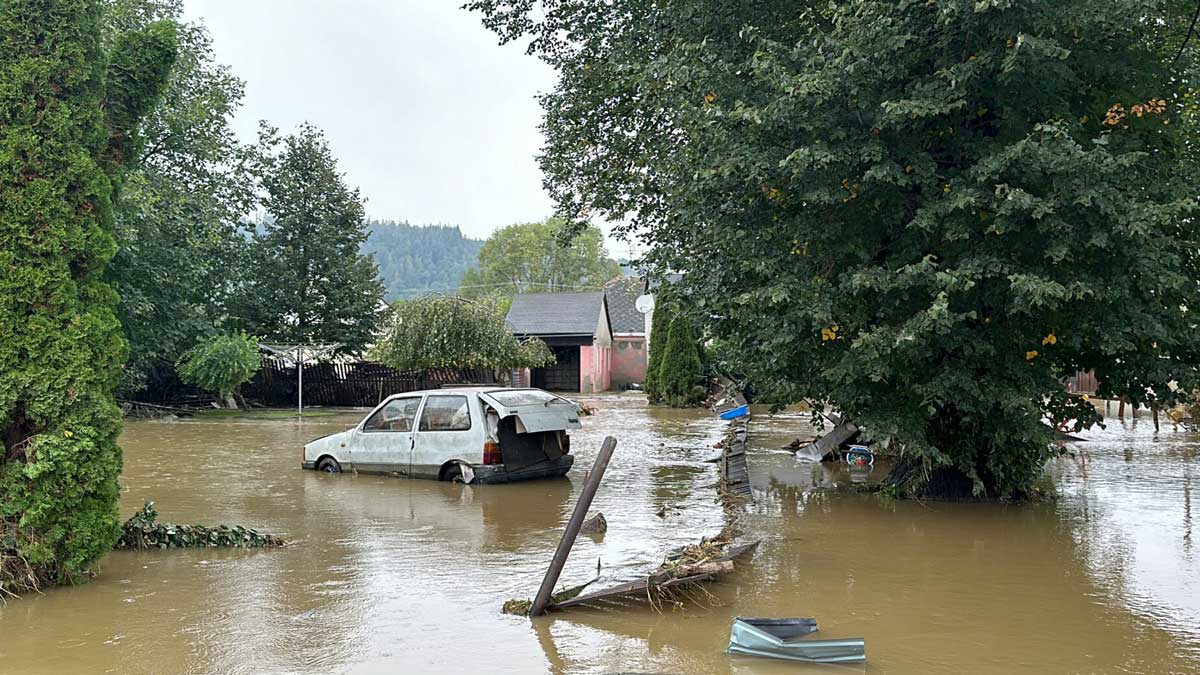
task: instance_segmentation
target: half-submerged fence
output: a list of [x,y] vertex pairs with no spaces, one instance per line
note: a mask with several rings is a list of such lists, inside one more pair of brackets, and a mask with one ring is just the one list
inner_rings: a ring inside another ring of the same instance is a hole
[[[380,364],[367,362],[327,363],[305,364],[303,375],[303,398],[305,406],[372,406],[390,394],[427,389],[433,389],[456,384],[500,384],[492,370],[440,369],[421,371],[400,371]],[[269,407],[296,405],[299,379],[296,366],[287,364],[277,359],[266,358],[256,376],[241,388],[242,395],[249,400]]]
[[[508,373],[504,371],[499,379],[492,370],[452,369],[437,369],[425,371],[401,371],[377,363],[365,362],[332,362],[305,364],[303,373],[304,406],[333,406],[360,407],[373,406],[390,394],[461,384],[479,384],[505,386]],[[253,379],[238,390],[251,403],[272,407],[288,407],[297,405],[298,381],[297,367],[267,356]],[[214,399],[213,395],[185,384],[171,371],[170,376],[151,382],[142,390],[126,397],[132,401],[157,405],[206,405]]]

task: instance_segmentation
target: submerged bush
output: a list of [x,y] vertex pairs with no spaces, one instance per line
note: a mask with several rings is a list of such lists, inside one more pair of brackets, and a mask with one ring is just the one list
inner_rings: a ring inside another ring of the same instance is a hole
[[222,525],[215,527],[196,525],[181,525],[156,522],[158,516],[152,501],[146,501],[142,509],[123,524],[121,536],[115,547],[119,549],[220,548],[255,548],[278,547],[287,544],[281,537],[260,533],[255,530],[239,526],[229,527]]

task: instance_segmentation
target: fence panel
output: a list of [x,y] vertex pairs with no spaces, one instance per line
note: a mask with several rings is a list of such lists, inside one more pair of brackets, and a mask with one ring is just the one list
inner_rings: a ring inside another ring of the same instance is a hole
[[[490,370],[443,369],[425,371],[399,371],[378,363],[364,362],[347,363],[321,363],[305,365],[303,374],[304,402],[306,406],[342,406],[365,407],[373,406],[388,395],[455,384],[502,384]],[[273,358],[264,358],[262,367],[252,380],[241,388],[241,392],[246,398],[270,407],[284,407],[297,404],[298,376],[297,367]]]

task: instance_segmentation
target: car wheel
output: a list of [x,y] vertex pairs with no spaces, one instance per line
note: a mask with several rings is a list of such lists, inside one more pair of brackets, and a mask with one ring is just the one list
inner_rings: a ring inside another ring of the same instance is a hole
[[317,466],[318,471],[329,473],[341,473],[341,468],[339,463],[332,458],[326,457],[319,462]]
[[457,464],[453,464],[442,470],[441,480],[449,482],[463,482],[462,471],[461,465]]

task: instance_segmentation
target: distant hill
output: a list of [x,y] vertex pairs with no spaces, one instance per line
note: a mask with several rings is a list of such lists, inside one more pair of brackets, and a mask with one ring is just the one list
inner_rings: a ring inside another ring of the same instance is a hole
[[387,300],[404,299],[418,296],[431,291],[453,293],[466,270],[474,266],[483,241],[464,237],[458,226],[419,226],[388,221],[368,221],[369,238],[362,246],[362,253],[374,253],[386,291]]

